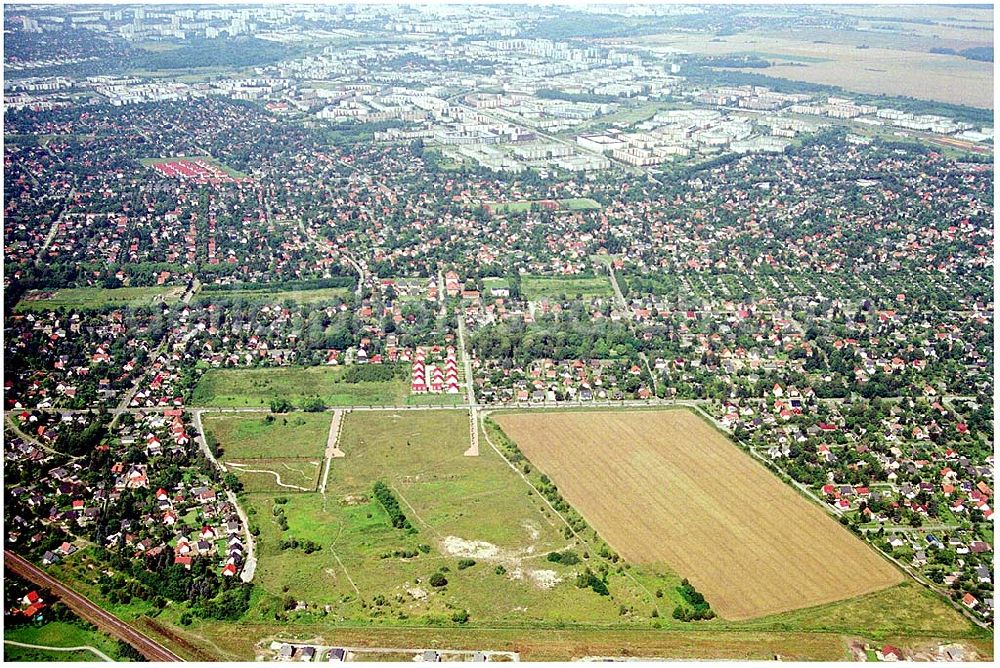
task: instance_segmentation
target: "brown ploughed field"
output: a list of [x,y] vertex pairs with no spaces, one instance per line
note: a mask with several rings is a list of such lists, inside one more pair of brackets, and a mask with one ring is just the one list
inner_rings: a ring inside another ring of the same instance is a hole
[[846,599],[894,585],[902,581],[902,574],[815,505],[801,496],[689,410],[508,414],[493,417],[534,465],[551,477],[563,495],[619,554],[632,563],[663,563],[693,583],[723,619],[739,620]]

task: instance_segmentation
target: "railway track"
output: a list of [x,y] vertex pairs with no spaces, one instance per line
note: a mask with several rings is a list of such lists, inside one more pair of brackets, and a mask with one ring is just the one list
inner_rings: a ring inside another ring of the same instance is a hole
[[179,662],[183,659],[158,643],[63,584],[29,562],[8,550],[4,550],[4,564],[6,569],[51,591],[78,615],[114,637],[129,644],[151,661],[164,662]]

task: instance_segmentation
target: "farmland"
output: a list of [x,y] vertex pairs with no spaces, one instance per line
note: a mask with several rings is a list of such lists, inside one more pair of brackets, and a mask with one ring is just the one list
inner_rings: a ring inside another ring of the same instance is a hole
[[832,85],[863,93],[903,96],[989,108],[993,106],[992,63],[966,60],[960,56],[929,53],[930,48],[942,46],[964,48],[971,45],[986,44],[981,33],[975,42],[965,38],[945,40],[929,35],[912,36],[887,33],[812,29],[807,33],[742,32],[706,40],[700,35],[673,33],[637,38],[636,42],[652,48],[675,49],[698,54],[753,54],[772,61],[774,66],[763,69],[746,70],[753,73],[805,82]]
[[17,311],[40,311],[62,309],[98,309],[111,306],[118,308],[148,306],[160,303],[176,303],[184,292],[184,287],[156,287],[132,287],[105,289],[101,288],[66,288],[53,291],[32,291],[19,301],[16,307]]
[[522,292],[527,299],[532,300],[543,298],[552,298],[564,295],[571,297],[579,294],[585,297],[611,295],[611,286],[607,277],[601,276],[579,278],[571,277],[525,276],[522,280]]
[[[498,415],[497,422],[535,465],[552,477],[565,497],[629,563],[665,562],[691,580],[724,619],[738,620],[850,598],[899,583],[902,576],[844,529],[757,464],[699,418],[687,411]],[[593,493],[596,479],[601,480],[602,494]]]
[[388,381],[366,381],[350,383],[344,381],[345,367],[283,367],[248,369],[209,369],[195,387],[192,402],[197,406],[242,407],[267,407],[272,399],[286,399],[297,405],[310,397],[318,397],[326,406],[359,405],[402,405],[409,394],[406,380],[398,378]]

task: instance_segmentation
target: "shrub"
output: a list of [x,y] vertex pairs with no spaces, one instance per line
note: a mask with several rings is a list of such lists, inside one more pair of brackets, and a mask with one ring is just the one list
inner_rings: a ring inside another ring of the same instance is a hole
[[463,571],[467,568],[471,567],[476,565],[476,559],[458,559],[458,570]]
[[438,572],[430,576],[429,582],[431,586],[436,587],[441,587],[445,586],[448,582],[444,575]]

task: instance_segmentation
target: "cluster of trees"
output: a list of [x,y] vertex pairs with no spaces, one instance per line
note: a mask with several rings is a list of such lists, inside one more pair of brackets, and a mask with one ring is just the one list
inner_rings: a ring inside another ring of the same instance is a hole
[[683,621],[708,620],[715,617],[715,613],[711,609],[708,603],[702,594],[695,589],[693,585],[685,578],[677,589],[686,603],[686,606],[679,605],[673,610],[673,618]]
[[554,563],[560,563],[564,565],[573,565],[580,562],[580,558],[573,550],[566,550],[562,552],[550,552],[547,556],[547,560]]
[[376,481],[373,486],[373,494],[389,515],[392,526],[399,529],[405,529],[411,532],[416,531],[401,510],[399,503],[392,491],[382,481]]
[[281,60],[294,55],[295,49],[273,41],[258,39],[254,37],[241,36],[234,38],[196,39],[186,41],[179,48],[153,52],[136,50],[130,59],[132,66],[139,69],[155,70],[186,69],[204,67],[229,67],[238,68],[262,65]]
[[319,544],[311,540],[306,540],[300,541],[294,538],[284,539],[279,541],[279,549],[284,550],[293,550],[301,548],[304,550],[305,554],[311,554],[321,550],[322,548]]
[[765,68],[770,67],[771,63],[767,60],[758,56],[752,55],[746,55],[726,54],[728,55],[706,56],[702,56],[689,61],[690,64],[699,66],[729,68],[741,68],[745,67],[754,68]]
[[609,591],[606,580],[607,576],[606,573],[603,579],[596,574],[589,567],[577,575],[576,586],[582,589],[589,588],[600,595],[605,596],[609,595]]
[[994,47],[975,47],[964,49],[960,51],[951,48],[943,47],[935,47],[930,49],[930,53],[948,55],[958,55],[967,59],[986,62],[994,62]]
[[403,376],[405,373],[405,366],[397,364],[355,364],[347,367],[342,379],[344,382],[353,384],[363,382],[387,382]]

